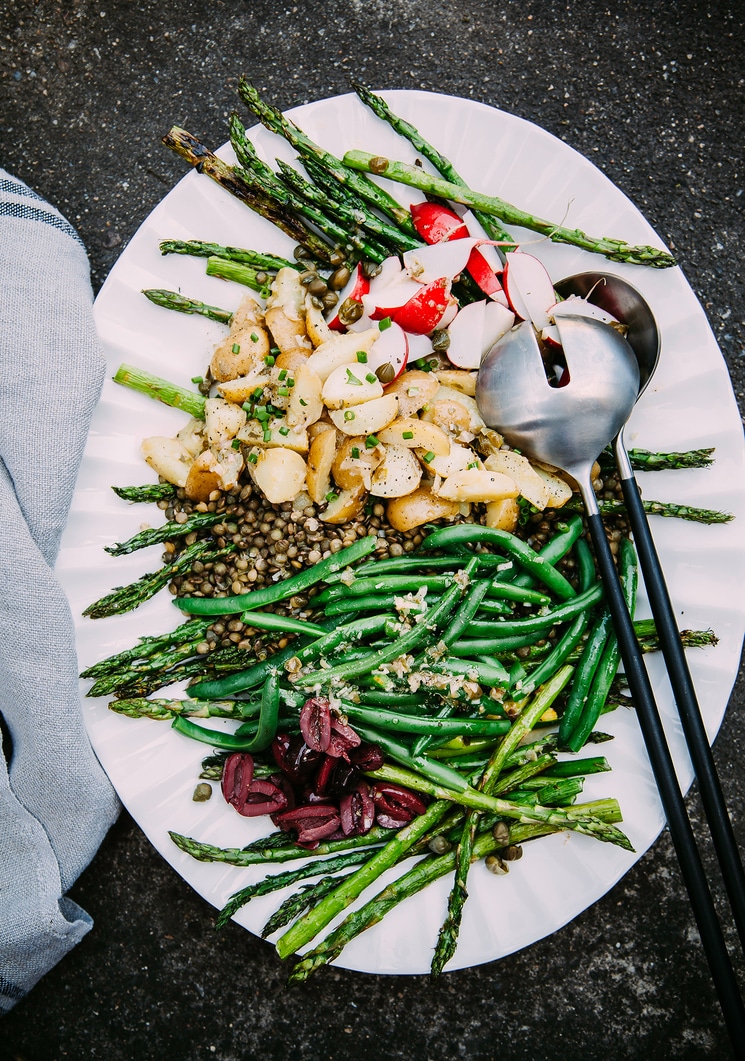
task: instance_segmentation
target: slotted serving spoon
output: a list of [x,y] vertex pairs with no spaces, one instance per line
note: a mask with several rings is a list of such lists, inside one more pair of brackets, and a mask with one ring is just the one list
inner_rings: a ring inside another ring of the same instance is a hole
[[[623,427],[613,441],[613,449],[627,512],[653,617],[699,789],[702,802],[741,943],[745,950],[745,873],[727,809],[666,582],[632,466],[626,449]],[[640,397],[655,373],[660,353],[660,339],[654,315],[644,298],[632,285],[620,277],[596,272],[584,272],[556,283],[556,292],[564,297],[576,295],[587,299],[624,323],[629,328],[626,337],[635,354],[640,369]]]
[[655,699],[591,484],[591,467],[603,450],[620,436],[638,397],[641,377],[639,362],[629,342],[610,326],[587,317],[556,318],[569,378],[565,386],[550,385],[533,325],[524,321],[499,340],[482,361],[477,381],[476,398],[485,424],[500,431],[512,446],[571,475],[577,482],[586,512],[586,519],[631,694],[671,835],[730,1036],[739,1053],[745,1040],[745,1010],[700,858]]

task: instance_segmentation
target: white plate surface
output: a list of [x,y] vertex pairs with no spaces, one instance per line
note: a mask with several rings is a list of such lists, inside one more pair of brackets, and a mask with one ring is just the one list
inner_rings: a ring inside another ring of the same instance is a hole
[[[720,726],[738,668],[745,624],[742,590],[745,579],[745,459],[741,423],[726,368],[703,311],[679,269],[657,270],[612,264],[579,250],[539,241],[530,248],[546,263],[554,279],[589,268],[604,268],[630,279],[647,298],[662,332],[660,368],[635,411],[626,438],[629,446],[671,450],[715,445],[717,459],[712,469],[640,475],[644,496],[728,510],[737,518],[727,525],[709,526],[657,518],[652,525],[681,627],[714,628],[719,646],[690,652],[690,663],[711,738]],[[161,238],[192,238],[291,255],[291,241],[201,175],[191,172],[154,209],[117,262],[96,301],[96,318],[112,375],[121,362],[132,362],[184,385],[204,371],[212,348],[225,330],[218,324],[153,307],[140,293],[143,288],[166,287],[233,310],[243,290],[205,275],[203,260],[159,254]],[[664,821],[633,712],[620,709],[602,720],[616,740],[602,746],[614,772],[587,779],[586,799],[612,794],[620,800],[634,855],[578,835],[558,835],[530,844],[506,877],[493,877],[481,864],[473,869],[457,954],[448,968],[466,967],[503,957],[557,930],[605,894],[655,840]],[[115,560],[102,549],[162,517],[152,506],[124,504],[110,488],[153,480],[137,449],[144,435],[176,433],[185,416],[107,381],[92,425],[57,569],[76,615],[80,668],[133,644],[138,637],[174,628],[182,618],[164,592],[130,615],[91,622],[80,615],[88,603],[160,566],[160,546]],[[466,181],[546,217],[593,233],[661,246],[660,240],[631,202],[591,163],[545,131],[521,119],[472,101],[421,92],[383,92],[394,110],[411,121],[452,160]],[[200,863],[179,851],[167,837],[170,829],[222,846],[243,846],[266,828],[227,809],[218,794],[201,805],[191,799],[205,747],[173,733],[167,723],[123,718],[108,711],[106,701],[83,698],[83,711],[93,746],[124,804],[156,848],[196,891],[219,909],[235,890],[263,876],[266,870]],[[397,974],[427,973],[449,886],[446,880],[404,904],[346,948],[338,964],[361,971]],[[413,162],[410,148],[350,94],[298,108],[291,115],[312,137],[337,154],[354,147]],[[654,658],[650,671],[683,786],[691,785],[692,772],[660,660]],[[251,902],[236,919],[257,934],[283,893]],[[285,143],[259,127],[251,135],[266,159],[295,157]],[[404,203],[422,197],[393,185]],[[650,614],[642,595],[639,615]]]

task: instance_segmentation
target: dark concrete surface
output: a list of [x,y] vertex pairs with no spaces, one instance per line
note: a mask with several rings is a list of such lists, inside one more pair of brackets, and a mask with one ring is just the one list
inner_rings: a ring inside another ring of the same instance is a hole
[[[418,88],[478,99],[539,123],[587,156],[627,193],[678,255],[727,359],[741,407],[745,389],[743,272],[743,19],[739,1],[663,3],[652,0],[469,0],[310,2],[147,0],[107,2],[0,0],[0,163],[62,209],[87,244],[96,288],[147,214],[184,172],[159,143],[171,123],[183,124],[214,145],[223,142],[239,74],[248,73],[266,96],[282,107],[347,91],[349,73],[377,88]],[[608,895],[561,932],[499,963],[447,975],[434,985],[423,977],[378,977],[327,969],[305,988],[288,990],[274,949],[234,925],[214,933],[214,911],[175,876],[125,813],[71,894],[96,920],[91,934],[0,1025],[0,1058],[18,1061],[196,1059],[406,1059],[632,1059],[729,1057],[730,1049],[667,835]],[[738,837],[745,843],[744,696],[742,673],[715,749]],[[701,818],[695,792],[690,801],[696,823]]]

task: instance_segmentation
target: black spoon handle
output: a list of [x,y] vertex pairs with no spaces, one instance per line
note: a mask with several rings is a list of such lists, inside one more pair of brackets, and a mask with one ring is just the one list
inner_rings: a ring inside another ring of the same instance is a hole
[[599,513],[588,511],[587,521],[606,598],[612,617],[627,680],[676,853],[709,964],[717,993],[736,1056],[742,1058],[745,1040],[745,1011],[695,840],[641,650],[636,637],[616,567]]
[[670,597],[635,477],[621,478],[621,486],[649,601],[666,666],[698,784],[702,802],[742,946],[745,950],[745,874],[732,827],[681,639]]

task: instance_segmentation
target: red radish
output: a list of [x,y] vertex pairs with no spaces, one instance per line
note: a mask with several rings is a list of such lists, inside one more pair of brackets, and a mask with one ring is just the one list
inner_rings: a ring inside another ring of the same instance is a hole
[[556,325],[549,325],[548,327],[541,330],[541,339],[549,345],[557,348],[561,346],[559,331]]
[[410,362],[415,362],[427,357],[431,357],[434,352],[431,340],[426,334],[422,334],[406,333],[408,346],[408,358]]
[[548,317],[555,318],[559,316],[580,316],[589,317],[607,323],[617,322],[617,318],[596,305],[581,297],[573,295],[562,301],[558,302],[548,308]]
[[551,279],[544,265],[535,256],[522,252],[511,252],[506,255],[506,262],[503,280],[506,292],[512,308],[517,315],[526,320],[530,320],[539,332],[551,324],[548,309],[556,304],[556,298]]
[[470,370],[478,369],[481,362],[486,304],[485,299],[465,305],[458,313],[450,325],[448,331],[450,341],[447,350],[448,359],[455,367]]
[[464,270],[472,252],[479,241],[472,238],[458,238],[431,245],[406,251],[403,256],[404,267],[410,276],[422,283],[429,283],[443,277],[453,279]]
[[504,293],[499,277],[487,260],[483,252],[475,246],[469,256],[466,267],[469,274],[483,292],[497,301],[502,301],[505,306],[508,301]]
[[423,286],[410,278],[405,272],[401,271],[385,286],[376,286],[362,299],[365,312],[372,321],[378,321],[388,317],[392,317],[394,312],[402,307],[413,297],[423,290]]
[[512,328],[515,322],[515,314],[499,302],[487,301],[485,311],[483,354],[485,354],[498,340]]
[[406,331],[418,334],[428,334],[439,326],[450,306],[450,293],[451,281],[445,276],[425,285],[417,285],[418,291],[403,304],[388,312],[376,310],[376,314],[371,314],[372,319],[382,319],[388,315]]
[[367,355],[367,363],[369,370],[376,374],[388,364],[395,374],[385,373],[391,377],[385,379],[378,377],[384,386],[388,385],[400,376],[407,364],[409,353],[409,341],[406,333],[396,322],[390,321],[387,327],[381,330],[379,336],[375,341]]
[[348,298],[358,302],[362,302],[363,295],[367,294],[370,288],[370,280],[363,272],[359,263],[347,283],[340,293],[336,311],[328,323],[330,328],[337,331],[346,331],[345,326],[339,319],[338,310]]
[[440,204],[426,201],[412,205],[410,209],[413,224],[416,231],[427,244],[434,244],[447,240],[463,238],[469,235],[468,229],[460,217],[455,212]]

